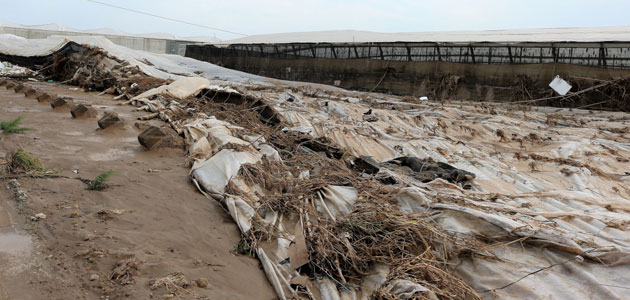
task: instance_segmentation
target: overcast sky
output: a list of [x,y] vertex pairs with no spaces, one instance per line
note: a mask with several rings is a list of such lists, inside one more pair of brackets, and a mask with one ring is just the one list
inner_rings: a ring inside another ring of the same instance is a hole
[[[400,32],[534,28],[611,26],[630,25],[630,0],[602,0],[596,1],[574,0],[433,0],[429,1],[413,0],[319,0],[315,1],[293,0],[98,0],[103,2],[189,22],[250,35],[257,34],[287,32],[352,29],[385,32]],[[0,0],[0,20],[29,25],[54,23],[79,29],[110,28],[134,33],[165,32],[182,36],[215,36],[221,39],[232,39],[240,36],[173,22],[80,0]]]

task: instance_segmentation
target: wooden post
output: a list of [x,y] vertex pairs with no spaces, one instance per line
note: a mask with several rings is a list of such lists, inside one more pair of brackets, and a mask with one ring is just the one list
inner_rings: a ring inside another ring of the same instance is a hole
[[442,59],[439,45],[437,42],[435,45],[438,57],[438,61],[442,61]]
[[491,64],[492,60],[492,49],[493,49],[490,45],[488,48],[488,64]]

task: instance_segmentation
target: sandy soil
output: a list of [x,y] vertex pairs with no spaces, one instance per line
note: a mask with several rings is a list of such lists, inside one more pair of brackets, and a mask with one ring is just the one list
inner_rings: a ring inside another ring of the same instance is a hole
[[[191,299],[276,299],[256,259],[234,255],[234,247],[238,243],[239,231],[231,219],[215,201],[210,201],[200,194],[188,180],[189,168],[184,165],[184,152],[179,150],[146,151],[136,142],[140,130],[134,126],[136,118],[144,113],[133,111],[133,107],[117,105],[110,97],[74,90],[68,86],[45,83],[32,83],[35,88],[73,97],[76,102],[93,103],[101,115],[105,111],[116,111],[125,121],[124,127],[98,130],[97,119],[72,119],[67,109],[53,110],[48,103],[41,103],[0,87],[0,120],[5,121],[24,115],[23,126],[35,129],[24,134],[0,135],[0,155],[21,147],[39,157],[48,168],[60,168],[63,178],[20,178],[19,182],[28,196],[24,205],[19,205],[6,187],[7,180],[1,182],[0,193],[0,299],[151,299],[168,298],[170,293],[164,288],[150,289],[148,281],[180,271],[190,283],[199,278],[208,278],[208,288],[194,286],[177,290],[174,298]],[[141,263],[138,271],[134,272],[132,284],[123,285],[108,280],[122,255],[134,256]],[[92,178],[109,169],[118,172],[111,180],[112,187],[102,191],[89,191],[77,177]],[[46,219],[34,222],[30,216],[44,212]]]

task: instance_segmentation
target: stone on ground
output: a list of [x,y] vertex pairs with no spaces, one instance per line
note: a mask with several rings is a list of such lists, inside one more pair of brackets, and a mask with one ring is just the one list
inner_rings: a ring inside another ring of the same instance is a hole
[[121,122],[121,119],[119,118],[117,113],[113,112],[106,112],[101,119],[98,120],[98,124],[100,128],[105,129],[113,125]]
[[19,93],[23,92],[26,88],[26,86],[22,84],[18,84],[18,85],[14,87],[14,91],[15,93]]
[[200,278],[196,280],[195,281],[198,287],[203,288],[207,288],[209,283],[207,278]]
[[42,102],[51,101],[54,97],[51,95],[47,93],[43,93],[36,97],[39,102]]
[[168,128],[162,128],[155,126],[150,126],[138,136],[139,143],[148,149],[167,148],[183,148],[183,140],[172,129]]
[[67,107],[70,105],[72,98],[66,97],[56,97],[51,103],[51,107],[54,108]]
[[32,98],[36,96],[37,94],[37,90],[34,89],[34,88],[30,88],[25,91],[25,97]]
[[95,112],[93,108],[85,105],[83,104],[79,104],[74,106],[71,110],[71,114],[73,118],[90,117],[91,117],[95,116]]

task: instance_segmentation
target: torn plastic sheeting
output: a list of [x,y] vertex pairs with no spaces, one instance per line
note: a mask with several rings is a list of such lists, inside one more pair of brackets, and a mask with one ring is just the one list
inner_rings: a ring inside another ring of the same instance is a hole
[[486,299],[573,299],[580,300],[603,299],[627,299],[627,288],[630,284],[630,269],[627,264],[622,266],[612,266],[594,262],[584,261],[573,255],[544,248],[524,248],[516,243],[508,247],[496,248],[495,254],[498,259],[490,260],[467,258],[461,260],[455,270],[458,276],[476,290]]
[[274,263],[271,261],[262,248],[257,248],[256,251],[258,257],[262,264],[264,270],[279,299],[282,300],[286,300],[285,291],[282,284],[280,280],[283,277],[281,273],[274,267]]
[[192,169],[192,176],[201,186],[205,191],[215,198],[221,199],[227,185],[232,178],[237,175],[239,170],[242,165],[247,163],[254,164],[260,161],[260,154],[256,154],[249,152],[235,152],[228,149],[224,149],[205,161],[195,164]]
[[25,75],[33,72],[30,69],[11,64],[12,63],[6,62],[0,62],[0,76],[8,76]]
[[215,85],[210,85],[206,88],[209,90],[217,92],[222,92],[226,93],[242,95],[240,92],[230,87]]
[[391,293],[396,295],[399,299],[406,300],[411,298],[417,293],[427,293],[427,298],[431,300],[438,300],[437,296],[431,291],[425,287],[417,283],[407,280],[400,279],[396,279],[389,282],[385,288],[385,290]]
[[285,132],[294,132],[301,133],[305,134],[312,135],[313,131],[313,129],[312,127],[302,126],[298,126],[296,127],[286,127],[282,128],[282,131]]
[[346,118],[349,116],[348,115],[342,106],[334,102],[330,101],[329,100],[326,104],[327,111],[328,113],[336,116],[342,118]]
[[255,210],[246,202],[242,198],[238,197],[231,196],[227,196],[223,201],[233,219],[237,224],[241,232],[244,233],[248,232],[251,228],[251,220],[255,213]]
[[420,189],[416,187],[406,187],[408,188],[401,189],[395,198],[396,198],[399,208],[403,212],[410,213],[419,212],[423,212],[427,210],[426,207],[432,203],[432,200],[426,197]]
[[194,154],[199,153],[207,155],[212,155],[221,147],[227,144],[234,144],[246,146],[251,144],[232,135],[231,129],[241,129],[241,127],[235,126],[223,121],[217,119],[213,116],[210,117],[204,119],[200,118],[183,125],[186,143],[189,148],[189,152]]
[[149,98],[158,95],[166,95],[180,99],[184,99],[198,94],[202,90],[210,85],[210,81],[207,79],[199,77],[182,77],[167,85],[163,85],[144,92],[138,95],[131,99],[134,100],[145,98]]
[[267,144],[263,144],[258,147],[259,152],[270,161],[282,161],[280,155],[276,149]]
[[339,217],[349,214],[352,210],[354,203],[358,197],[358,193],[356,189],[352,187],[330,185],[323,187],[317,194],[320,201],[316,201],[316,205],[318,212],[335,221],[338,216]]
[[361,300],[366,300],[370,299],[374,292],[380,288],[387,280],[388,275],[390,271],[389,267],[387,265],[378,263],[373,266],[367,275],[362,278],[361,295]]
[[[574,241],[569,234],[560,228],[549,229],[544,227],[535,228],[531,224],[518,222],[502,216],[490,214],[470,208],[446,204],[433,204],[430,208],[447,209],[462,212],[484,220],[504,230],[508,233],[533,239],[562,251],[591,258],[611,264],[615,264],[630,261],[629,249],[616,245],[596,245],[593,240],[589,240],[579,239],[578,242]],[[590,245],[586,250],[582,245]]]

